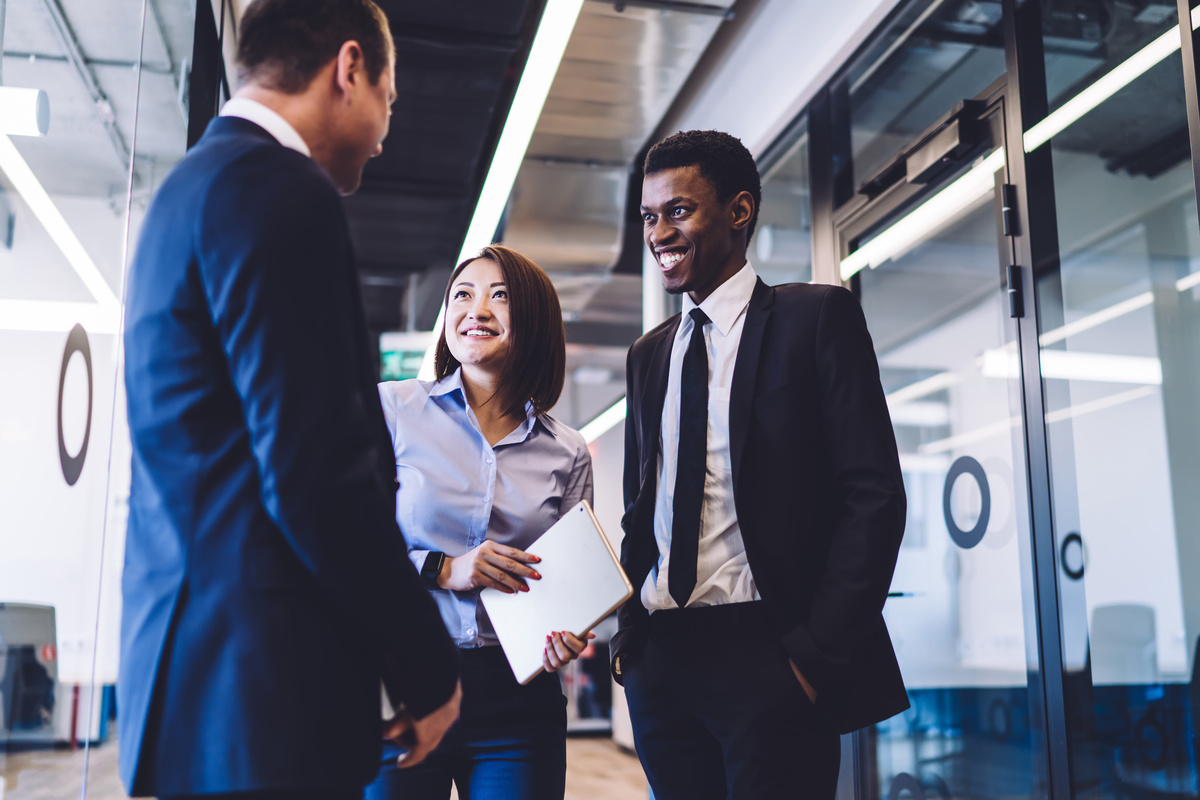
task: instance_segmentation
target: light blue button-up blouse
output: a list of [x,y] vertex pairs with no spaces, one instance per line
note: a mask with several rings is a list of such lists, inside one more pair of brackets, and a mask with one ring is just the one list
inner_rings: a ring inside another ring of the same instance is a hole
[[[537,415],[529,404],[524,422],[493,447],[489,445],[464,394],[459,370],[436,383],[413,380],[380,383],[379,390],[396,457],[397,491],[397,521],[407,543],[410,558],[419,571],[430,551],[441,551],[452,557],[464,555],[487,539],[524,550],[563,515],[582,500],[593,501],[592,461],[582,434],[547,415]],[[463,649],[499,643],[476,592],[433,591],[449,634]]]

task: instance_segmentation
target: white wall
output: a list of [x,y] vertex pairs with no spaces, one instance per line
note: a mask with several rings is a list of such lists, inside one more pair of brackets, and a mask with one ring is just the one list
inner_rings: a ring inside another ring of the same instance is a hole
[[[68,332],[0,331],[0,601],[49,605],[56,610],[59,679],[65,683],[90,683],[93,667],[92,653],[99,647],[97,683],[113,683],[116,678],[117,640],[119,629],[119,590],[128,481],[128,439],[122,393],[118,391],[117,340],[114,334],[88,330],[93,370],[92,418],[87,455],[77,484],[68,486],[63,476],[58,451],[58,381]],[[89,301],[90,295],[54,243],[16,194],[8,195],[16,216],[13,250],[0,249],[0,299]],[[118,293],[125,211],[103,199],[57,196],[54,200],[114,291]],[[82,356],[74,355],[69,363],[63,393],[63,432],[68,453],[80,452],[87,418],[87,377]],[[97,617],[101,592],[105,598],[103,616]],[[115,312],[107,323],[111,331],[118,327]],[[113,443],[113,470],[109,472],[110,439]]]
[[687,87],[658,130],[665,135],[686,129],[720,129],[739,137],[757,157],[894,8],[897,0],[840,0],[834,3],[805,0],[762,0],[756,3],[739,3],[738,16],[719,33]]

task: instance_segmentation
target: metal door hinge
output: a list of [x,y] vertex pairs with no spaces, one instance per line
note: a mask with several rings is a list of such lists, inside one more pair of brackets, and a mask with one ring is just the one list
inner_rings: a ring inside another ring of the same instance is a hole
[[1009,265],[1007,269],[1007,289],[1010,307],[1010,318],[1020,318],[1024,316],[1024,310],[1021,269],[1018,265]]
[[1016,186],[1009,184],[1002,184],[1002,220],[1004,236],[1014,236],[1018,235],[1017,197]]

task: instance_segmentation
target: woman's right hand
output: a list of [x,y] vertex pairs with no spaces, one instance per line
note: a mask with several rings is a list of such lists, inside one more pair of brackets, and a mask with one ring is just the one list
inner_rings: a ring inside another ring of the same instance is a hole
[[540,558],[521,550],[486,540],[479,546],[459,557],[447,557],[437,581],[439,587],[455,591],[467,591],[489,586],[509,594],[528,590],[525,579],[539,580],[541,576],[537,571],[526,565],[540,562]]

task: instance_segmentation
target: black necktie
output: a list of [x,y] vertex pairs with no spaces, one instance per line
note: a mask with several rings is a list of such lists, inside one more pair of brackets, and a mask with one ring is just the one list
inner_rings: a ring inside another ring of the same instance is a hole
[[689,313],[694,323],[690,341],[683,360],[680,378],[680,414],[676,480],[673,504],[673,518],[668,581],[669,593],[680,608],[685,607],[694,589],[697,578],[697,560],[706,469],[707,445],[709,368],[703,328],[710,320],[702,310],[695,308]]

